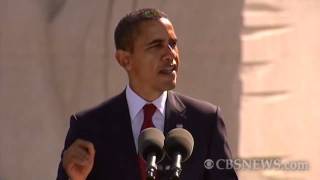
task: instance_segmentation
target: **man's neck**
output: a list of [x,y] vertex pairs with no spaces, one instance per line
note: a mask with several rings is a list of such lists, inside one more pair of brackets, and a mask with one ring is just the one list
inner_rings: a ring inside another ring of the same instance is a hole
[[133,86],[129,83],[130,88],[138,95],[146,101],[151,102],[158,98],[162,95],[164,91],[156,91],[148,90],[145,88],[140,88]]

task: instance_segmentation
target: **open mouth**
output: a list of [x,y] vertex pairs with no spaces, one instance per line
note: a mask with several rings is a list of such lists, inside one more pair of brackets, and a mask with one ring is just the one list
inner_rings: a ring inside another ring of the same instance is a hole
[[163,74],[169,75],[175,72],[176,72],[177,68],[177,65],[173,64],[175,65],[171,65],[164,68],[160,70],[160,73]]

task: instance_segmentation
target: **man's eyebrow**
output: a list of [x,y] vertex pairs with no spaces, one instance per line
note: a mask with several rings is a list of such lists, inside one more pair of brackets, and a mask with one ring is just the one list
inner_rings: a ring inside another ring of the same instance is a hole
[[148,46],[155,44],[161,43],[165,40],[161,39],[155,39],[151,41],[152,42],[147,43],[147,47]]
[[[152,46],[152,45],[161,43],[165,41],[166,40],[160,39],[156,39],[154,40],[153,40],[145,45],[148,46]],[[171,41],[169,42],[175,42],[175,43],[179,40],[177,38],[173,38],[169,40]]]
[[178,39],[177,38],[174,38],[170,39],[170,42],[174,42],[177,43],[178,41]]

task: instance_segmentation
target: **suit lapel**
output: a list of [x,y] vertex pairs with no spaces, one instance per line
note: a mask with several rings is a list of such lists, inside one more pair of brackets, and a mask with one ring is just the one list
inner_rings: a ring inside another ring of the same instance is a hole
[[[164,131],[164,135],[167,136],[168,132],[173,129],[177,127],[181,126],[185,128],[187,126],[186,122],[186,118],[185,113],[186,115],[186,110],[185,106],[174,92],[168,91],[167,102],[166,100],[165,118]],[[172,164],[172,161],[170,160],[166,157],[158,166],[160,179],[169,179],[168,175],[170,174],[166,168]]]
[[165,117],[164,133],[165,135],[171,130],[177,127],[181,127],[180,126],[184,127],[187,125],[186,122],[186,115],[185,117],[186,110],[184,105],[179,98],[174,92],[168,91],[168,95],[166,104]]
[[119,96],[113,109],[115,119],[118,122],[114,123],[114,127],[110,129],[113,136],[110,138],[116,138],[116,143],[119,148],[117,148],[117,154],[113,154],[120,160],[118,165],[120,169],[119,176],[127,180],[139,180],[140,175],[139,172],[137,157],[132,130],[131,122],[128,107],[125,92],[124,90]]

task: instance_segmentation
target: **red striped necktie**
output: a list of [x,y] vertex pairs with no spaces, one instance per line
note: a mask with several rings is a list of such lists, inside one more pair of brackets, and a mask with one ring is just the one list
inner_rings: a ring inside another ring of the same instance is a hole
[[[152,121],[152,117],[154,114],[156,110],[156,106],[152,104],[147,104],[143,106],[144,115],[144,119],[140,132],[145,129],[151,127],[155,127]],[[141,180],[146,180],[146,172],[147,170],[146,163],[141,156],[138,157],[140,173],[141,176]]]

